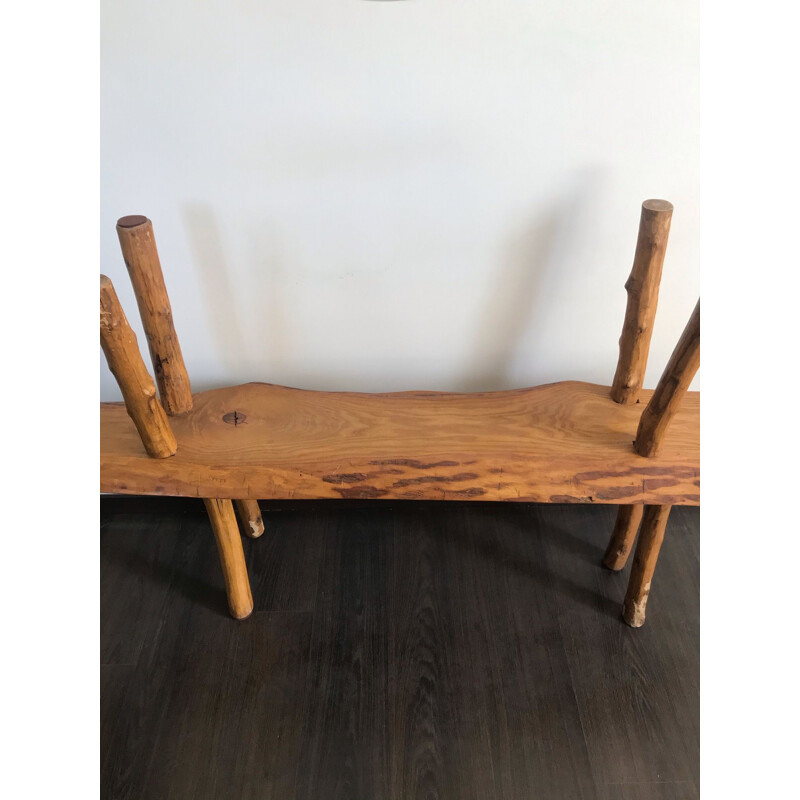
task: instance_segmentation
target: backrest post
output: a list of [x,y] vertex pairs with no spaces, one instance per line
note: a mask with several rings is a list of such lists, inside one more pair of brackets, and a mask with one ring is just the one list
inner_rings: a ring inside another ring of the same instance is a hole
[[676,412],[700,365],[700,300],[698,299],[696,306],[675,348],[652,396],[641,417],[634,445],[635,452],[646,457],[657,455],[670,421]]
[[108,277],[100,275],[100,332],[101,344],[109,366],[122,392],[127,412],[135,424],[148,455],[157,458],[171,457],[177,450],[177,443],[164,410],[156,396],[155,386],[143,362],[135,334],[131,328],[120,304],[112,283]]
[[625,286],[628,296],[625,318],[619,344],[619,359],[611,390],[611,398],[620,405],[637,403],[646,369],[652,331],[656,312],[660,282],[673,209],[672,204],[665,200],[649,199],[642,204],[638,237],[632,270]]
[[169,415],[179,414],[192,410],[191,386],[174,326],[171,307],[157,250],[151,221],[143,216],[134,215],[123,217],[117,221],[117,231],[123,256],[132,283],[149,348],[156,380],[162,404]]

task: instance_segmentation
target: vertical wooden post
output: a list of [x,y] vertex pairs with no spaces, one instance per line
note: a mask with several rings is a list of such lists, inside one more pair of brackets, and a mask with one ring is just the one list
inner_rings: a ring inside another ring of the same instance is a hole
[[645,507],[633,564],[622,612],[625,622],[632,627],[641,627],[645,621],[645,611],[654,572],[662,542],[671,505],[650,505]]
[[700,301],[698,300],[695,308],[676,346],[653,394],[641,417],[633,449],[640,455],[648,457],[658,454],[668,426],[698,369],[700,362]]
[[159,459],[173,455],[177,449],[177,443],[164,410],[158,400],[154,383],[143,362],[135,334],[130,327],[110,279],[102,274],[100,280],[100,331],[101,345],[109,366],[122,392],[127,412],[135,424],[148,455]]
[[612,398],[618,403],[629,404],[637,402],[645,374],[653,325],[657,307],[659,287],[670,227],[673,208],[672,204],[663,200],[650,199],[643,202],[638,237],[632,270],[625,286],[628,296],[625,318],[619,343],[620,349],[618,363],[611,391]]
[[237,511],[245,533],[250,538],[259,538],[264,532],[264,524],[258,501],[253,499],[238,499],[233,502]]
[[623,569],[631,552],[643,514],[644,506],[639,504],[635,505],[630,504],[619,507],[615,526],[603,560],[604,565],[609,569],[616,571]]
[[[656,455],[662,443],[668,426],[699,367],[700,359],[700,300],[697,304],[654,392],[641,417],[633,449],[640,455],[647,457]],[[623,607],[623,616],[626,622],[633,627],[640,627],[645,622],[645,609],[653,575],[663,538],[670,507],[666,505],[647,505],[644,510],[634,562]],[[620,526],[623,512],[621,508],[616,525]],[[609,546],[609,553],[615,540]]]
[[[646,369],[653,326],[657,307],[659,288],[673,211],[673,205],[666,200],[651,199],[643,201],[637,242],[632,269],[625,286],[628,296],[625,318],[619,344],[619,358],[611,390],[611,398],[619,404],[632,404],[638,401]],[[643,510],[624,505],[619,508],[614,530],[604,558],[604,564],[610,569],[619,570],[624,567],[634,542]]]
[[134,290],[147,339],[161,400],[167,413],[173,415],[192,410],[192,399],[190,383],[173,323],[171,307],[167,293],[153,232],[152,222],[142,215],[125,216],[118,220],[117,231],[124,259]]
[[232,503],[230,499],[204,499],[204,503],[210,519],[221,561],[230,612],[235,619],[243,619],[249,616],[253,608],[253,603],[241,539]]

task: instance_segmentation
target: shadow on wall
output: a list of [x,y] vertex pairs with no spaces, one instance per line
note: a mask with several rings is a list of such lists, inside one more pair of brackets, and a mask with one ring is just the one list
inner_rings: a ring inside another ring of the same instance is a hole
[[[516,232],[505,248],[491,287],[486,291],[487,303],[476,324],[476,332],[467,351],[467,361],[450,390],[462,392],[493,391],[546,382],[552,378],[537,373],[537,354],[547,355],[549,347],[541,337],[551,326],[548,320],[554,313],[569,316],[569,311],[553,309],[560,283],[581,280],[572,265],[574,243],[581,241],[592,207],[597,201],[599,177],[595,171],[587,171],[576,177],[576,188]],[[237,304],[232,288],[231,275],[217,218],[208,204],[194,203],[184,206],[185,225],[219,359],[234,382],[271,380],[262,374],[265,356],[277,374],[297,365],[292,356],[296,334],[284,289],[287,276],[285,251],[278,233],[267,219],[247,233],[251,249],[246,258],[250,270],[248,308]],[[531,331],[540,333],[530,349],[531,364],[525,370],[532,380],[520,383],[514,376],[514,361],[521,344]],[[320,388],[331,383],[331,375],[309,374],[300,383],[306,388]],[[202,390],[228,385],[225,379],[202,385]],[[408,385],[423,389],[412,379]]]
[[247,239],[250,245],[248,264],[251,271],[250,283],[253,305],[250,316],[254,324],[252,332],[254,347],[252,366],[258,370],[260,376],[254,379],[270,381],[270,377],[263,377],[263,360],[267,353],[273,371],[277,374],[284,373],[296,363],[295,348],[293,344],[303,332],[299,330],[293,330],[290,303],[285,290],[291,271],[288,267],[286,254],[279,231],[268,219],[263,219],[250,230]]
[[[279,237],[267,222],[260,223],[258,228],[250,232],[248,239],[252,246],[247,260],[251,270],[246,308],[235,300],[229,263],[225,255],[220,227],[214,212],[208,205],[195,203],[184,206],[184,219],[211,330],[211,337],[215,344],[220,360],[235,382],[250,380],[269,380],[261,374],[265,353],[269,356],[273,365],[288,365],[292,363],[290,319],[282,289],[286,276],[285,261]],[[226,380],[205,384],[202,389],[218,388],[229,384]]]
[[469,351],[469,361],[464,370],[465,375],[460,390],[469,392],[488,391],[510,388],[510,371],[515,351],[532,319],[533,313],[539,303],[544,275],[551,261],[551,253],[555,242],[561,213],[556,209],[533,221],[507,245],[505,257],[496,275],[493,288],[487,293],[488,301],[480,320],[474,342]]
[[[554,312],[553,301],[557,296],[559,284],[580,280],[574,265],[580,262],[573,256],[574,243],[584,239],[583,231],[590,223],[587,217],[596,201],[601,177],[597,170],[586,170],[576,177],[573,190],[519,230],[506,247],[492,287],[487,293],[487,304],[480,319],[458,390],[470,392],[502,390],[548,382],[549,376],[537,376],[537,353],[547,357],[549,349],[543,333],[552,327],[547,321],[553,314],[570,315],[569,308]],[[519,383],[513,374],[515,356],[527,332],[532,330],[541,334],[533,339],[532,362],[525,370],[533,379]],[[559,375],[552,380],[563,380],[565,376]]]
[[220,360],[229,370],[231,375],[241,375],[247,364],[246,340],[242,333],[240,322],[242,309],[236,307],[230,281],[228,265],[224,253],[220,229],[213,212],[208,205],[196,203],[184,206],[184,218],[193,259],[198,272],[200,286],[206,307],[206,318],[211,328],[212,340],[216,343]]

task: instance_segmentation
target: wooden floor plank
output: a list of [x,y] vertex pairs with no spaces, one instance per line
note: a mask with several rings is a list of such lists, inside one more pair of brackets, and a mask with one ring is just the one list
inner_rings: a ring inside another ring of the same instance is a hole
[[180,518],[169,514],[162,517],[139,513],[109,517],[103,523],[101,530],[101,594],[103,598],[103,611],[101,619],[101,665],[136,665],[146,641],[151,634],[152,621],[161,617],[163,608],[176,567],[176,524],[180,524]]
[[262,502],[262,515],[265,525],[265,533],[258,539],[245,538],[243,543],[256,611],[313,611],[316,601],[319,566],[325,537],[330,534],[336,515],[319,509],[313,503],[299,504],[288,513]]
[[467,576],[456,574],[459,550],[453,543],[450,530],[443,527],[444,519],[428,506],[412,514],[402,507],[395,510],[391,521],[393,530],[386,531],[393,539],[392,574],[387,589],[390,637],[389,641],[390,789],[390,797],[437,798],[452,796],[471,798],[490,796],[493,782],[491,755],[486,748],[486,730],[476,706],[466,701],[473,682],[464,653],[465,636],[459,606],[463,602]]
[[499,510],[475,508],[464,514],[463,527],[469,531],[475,552],[470,556],[472,599],[464,607],[474,606],[481,616],[482,626],[470,625],[473,634],[464,653],[475,668],[481,663],[469,653],[483,654],[484,669],[473,678],[473,684],[482,689],[487,706],[496,775],[502,779],[495,788],[496,796],[526,798],[534,785],[543,796],[596,797],[591,769],[579,712],[570,679],[563,639],[553,607],[559,588],[548,562],[540,530],[529,506]]
[[[118,703],[107,708],[106,702],[115,696],[104,689],[101,696],[101,714],[114,714],[121,732],[115,740],[101,740],[103,767],[101,783],[101,796],[124,800],[145,797],[147,781],[156,751],[154,745],[165,697],[176,682],[170,658],[164,652],[179,647],[188,619],[202,611],[217,619],[225,611],[226,601],[221,572],[215,575],[215,549],[206,514],[162,513],[158,515],[103,514],[101,540],[101,574],[126,563],[120,556],[136,544],[139,550],[131,555],[129,571],[134,576],[140,573],[142,563],[161,563],[161,568],[147,572],[153,583],[150,589],[161,601],[156,603],[142,593],[123,594],[113,582],[104,582],[101,597],[101,640],[110,634],[114,638],[123,638],[127,625],[124,614],[119,612],[119,603],[127,608],[135,633],[144,632],[138,659],[127,679]],[[168,569],[159,560],[165,543],[169,543],[171,562]],[[115,674],[113,665],[102,666],[106,686]],[[106,620],[105,609],[108,605],[115,612]]]
[[688,800],[699,797],[697,786],[693,781],[655,781],[643,783],[620,783],[606,784],[601,795],[602,800]]
[[101,796],[112,798],[390,798],[521,799],[537,797],[612,800],[691,800],[699,795],[698,511],[673,508],[643,629],[631,630],[619,618],[627,571],[612,573],[599,566],[615,513],[614,507],[358,502],[263,504],[267,530],[261,539],[244,541],[257,605],[252,617],[239,623],[228,617],[221,571],[207,518],[184,504],[149,515],[127,505],[117,514],[112,499],[104,503],[101,548],[102,667],[101,676]]
[[235,630],[224,615],[201,612],[187,624],[180,647],[169,647],[157,657],[167,660],[166,679],[170,686],[154,700],[158,713],[153,718],[153,752],[143,796],[165,798],[285,798],[293,792],[301,741],[312,614],[305,612],[256,612]]
[[344,508],[336,517],[335,527],[326,538],[320,570],[311,647],[302,752],[297,767],[297,797],[351,800],[390,797],[387,790],[387,640],[388,620],[386,612],[387,560],[385,552],[388,541],[375,526],[370,512]]
[[[565,598],[555,608],[566,646],[573,687],[578,701],[595,779],[602,797],[629,796],[623,792],[641,791],[634,786],[659,786],[652,792],[671,792],[667,784],[683,784],[686,800],[694,796],[691,789],[699,772],[699,630],[697,610],[697,562],[687,555],[693,550],[687,528],[694,514],[696,532],[697,509],[673,509],[674,518],[668,528],[653,584],[646,625],[637,630],[620,623],[619,610],[631,564],[620,574],[598,569],[605,541],[596,536],[598,517],[603,519],[602,529],[610,530],[614,516],[606,510],[561,507],[535,509],[549,525],[548,547],[553,573],[573,582],[593,601],[579,605]],[[572,530],[573,547],[563,548],[565,537],[559,526]]]
[[[125,755],[135,747],[135,731],[130,724],[132,717],[128,703],[132,685],[136,678],[136,666],[132,664],[103,664],[100,669],[101,714],[100,723],[101,753],[101,791],[103,796],[126,796],[125,788],[131,777],[129,770],[136,768]],[[111,787],[111,794],[105,791]]]

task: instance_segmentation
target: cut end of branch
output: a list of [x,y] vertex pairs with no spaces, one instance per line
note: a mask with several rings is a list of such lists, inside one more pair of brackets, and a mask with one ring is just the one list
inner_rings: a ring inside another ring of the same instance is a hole
[[616,551],[605,555],[602,563],[605,568],[615,572],[621,571],[625,566],[628,560],[629,552],[627,551]]
[[128,215],[120,218],[117,222],[117,227],[126,229],[133,228],[146,224],[149,220],[146,216],[140,215]]
[[646,597],[638,602],[634,601],[626,602],[623,608],[623,619],[630,627],[637,628],[643,626],[645,622]]
[[643,202],[642,208],[652,212],[667,212],[671,213],[673,210],[673,204],[668,201],[661,199],[648,199]]
[[229,604],[229,609],[232,616],[238,620],[243,620],[248,618],[252,614],[253,608],[252,600],[249,605],[250,606],[235,607]]

